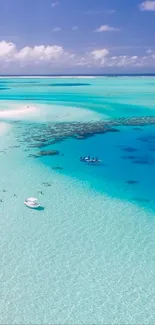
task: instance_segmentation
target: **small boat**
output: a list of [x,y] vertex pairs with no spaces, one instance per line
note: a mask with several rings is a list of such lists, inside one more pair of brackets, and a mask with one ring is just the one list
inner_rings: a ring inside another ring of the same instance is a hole
[[88,157],[80,157],[80,161],[85,162],[89,161],[90,159],[89,155]]
[[85,162],[93,164],[98,164],[102,162],[102,160],[95,160],[91,159]]
[[24,204],[28,207],[32,209],[37,209],[41,206],[40,205],[37,201],[39,201],[35,198],[32,197],[28,198],[24,201]]
[[97,158],[90,158],[89,156],[87,157],[82,158],[84,157],[80,157],[80,161],[83,162],[91,164],[98,164],[102,162],[102,160],[100,160]]

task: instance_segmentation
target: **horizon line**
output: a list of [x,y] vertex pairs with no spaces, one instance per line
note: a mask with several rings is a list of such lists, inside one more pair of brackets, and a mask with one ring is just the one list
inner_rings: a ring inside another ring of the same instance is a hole
[[151,73],[150,72],[147,72],[143,73],[104,73],[84,74],[85,73],[78,74],[74,73],[76,74],[0,74],[0,77],[79,77],[85,77],[90,76],[88,77],[105,76],[155,76],[155,72]]

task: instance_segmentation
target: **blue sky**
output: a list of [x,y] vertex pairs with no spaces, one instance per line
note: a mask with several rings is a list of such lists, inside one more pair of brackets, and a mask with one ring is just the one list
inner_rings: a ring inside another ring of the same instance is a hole
[[155,29],[155,1],[121,0],[57,0],[0,0],[0,73],[38,73],[84,73],[140,72],[150,72],[155,71],[155,41],[153,32]]

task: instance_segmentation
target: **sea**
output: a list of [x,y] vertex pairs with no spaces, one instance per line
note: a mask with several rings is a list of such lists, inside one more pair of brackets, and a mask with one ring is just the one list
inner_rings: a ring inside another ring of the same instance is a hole
[[[47,324],[75,325],[80,324],[155,324],[155,145],[155,76],[112,75],[108,76],[23,76],[0,77],[0,324]],[[37,197],[41,207],[37,210],[30,209],[23,204],[27,197]],[[80,157],[88,156],[101,159],[99,164],[92,164],[81,162]]]

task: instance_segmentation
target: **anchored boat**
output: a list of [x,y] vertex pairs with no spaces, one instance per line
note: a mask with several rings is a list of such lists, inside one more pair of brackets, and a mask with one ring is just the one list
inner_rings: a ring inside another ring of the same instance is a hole
[[90,156],[86,157],[80,157],[80,161],[83,162],[91,164],[99,164],[103,161],[101,160],[99,160],[97,156],[97,158],[90,158]]
[[35,198],[31,197],[26,199],[25,198],[24,204],[28,207],[32,209],[37,209],[41,206],[40,205],[37,201],[39,201]]

